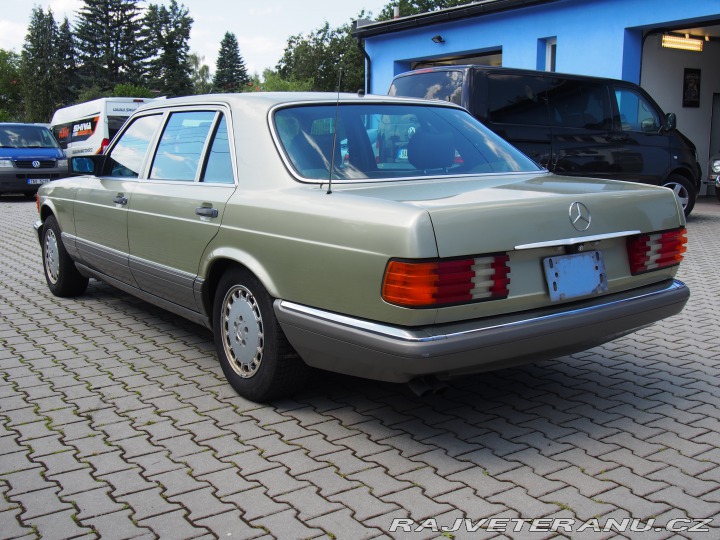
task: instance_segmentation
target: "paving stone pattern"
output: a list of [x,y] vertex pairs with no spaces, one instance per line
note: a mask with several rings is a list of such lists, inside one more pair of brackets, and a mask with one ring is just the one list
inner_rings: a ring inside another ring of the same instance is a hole
[[[388,532],[393,518],[436,519],[439,525],[451,525],[456,518],[495,518],[655,519],[660,526],[676,518],[715,518],[714,527],[720,527],[720,206],[713,198],[700,201],[688,224],[690,249],[678,276],[690,284],[693,296],[682,314],[607,345],[561,359],[454,381],[445,394],[420,399],[401,386],[320,373],[302,395],[263,406],[239,398],[221,376],[209,331],[94,281],[81,299],[57,299],[48,292],[42,274],[40,251],[31,226],[36,217],[35,203],[18,198],[0,198],[0,538],[130,538],[281,538],[440,538],[441,532]],[[444,538],[529,538],[572,537],[573,533],[532,533],[454,532]],[[719,529],[709,533],[649,531],[641,538],[718,538]],[[628,532],[582,533],[581,538],[633,538]]]

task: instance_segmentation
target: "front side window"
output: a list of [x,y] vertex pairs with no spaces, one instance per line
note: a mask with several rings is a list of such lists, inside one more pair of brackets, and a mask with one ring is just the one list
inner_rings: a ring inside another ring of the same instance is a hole
[[149,176],[151,179],[168,180],[194,181],[197,176],[202,154],[216,113],[212,111],[184,111],[171,114],[162,134]]
[[615,88],[615,98],[617,101],[617,107],[620,116],[619,123],[623,131],[641,132],[648,133],[655,133],[659,132],[661,128],[661,124],[659,115],[653,106],[639,93],[633,90],[624,88]]
[[424,176],[434,176],[540,170],[531,160],[490,131],[464,110],[440,106],[422,105],[395,105],[369,103],[363,104],[297,106],[280,109],[274,115],[275,130],[289,165],[300,177],[311,180],[348,180],[414,178]]
[[122,135],[110,152],[106,165],[107,175],[115,177],[126,177],[137,178],[141,171],[142,165],[151,142],[161,122],[162,116],[156,113],[156,115],[144,116],[135,119]]

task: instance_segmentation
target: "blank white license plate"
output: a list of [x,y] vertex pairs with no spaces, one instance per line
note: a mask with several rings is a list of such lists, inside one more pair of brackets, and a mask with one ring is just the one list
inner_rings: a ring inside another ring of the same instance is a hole
[[35,185],[44,184],[50,181],[50,178],[31,178],[27,179],[27,184],[30,185]]
[[556,301],[602,293],[608,290],[607,278],[601,250],[582,253],[546,258],[542,260],[550,296],[552,301]]

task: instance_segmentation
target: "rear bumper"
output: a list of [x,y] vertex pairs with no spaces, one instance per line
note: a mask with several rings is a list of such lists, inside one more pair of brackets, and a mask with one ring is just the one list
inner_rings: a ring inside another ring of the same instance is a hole
[[442,325],[413,328],[396,327],[349,317],[281,300],[275,302],[275,313],[288,339],[307,364],[323,369],[378,380],[405,382],[419,376],[433,374],[445,379],[467,373],[486,371],[561,356],[596,346],[680,312],[689,298],[689,288],[680,281],[670,280],[656,285],[546,309]]

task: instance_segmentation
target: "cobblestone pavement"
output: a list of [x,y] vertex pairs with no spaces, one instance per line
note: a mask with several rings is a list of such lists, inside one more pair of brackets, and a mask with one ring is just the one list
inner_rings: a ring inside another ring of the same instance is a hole
[[[226,383],[217,364],[210,332],[94,281],[85,296],[75,300],[53,298],[44,284],[39,247],[30,227],[36,215],[33,202],[7,197],[0,199],[0,538],[339,538],[637,538],[640,533],[577,531],[582,527],[635,517],[637,529],[654,517],[654,525],[641,538],[719,538],[720,520],[720,289],[717,268],[720,251],[720,205],[713,199],[700,201],[689,223],[689,251],[679,277],[690,284],[693,296],[682,314],[608,345],[558,360],[454,381],[445,394],[420,399],[403,387],[320,373],[304,394],[263,407],[238,397]],[[505,533],[483,529],[467,532],[483,518],[576,518],[572,531],[530,532],[529,525],[511,521]],[[691,525],[683,519],[714,518],[710,532],[669,531]],[[412,519],[417,525],[390,529],[394,518]],[[469,519],[456,531],[432,530],[452,526],[457,518]]]

